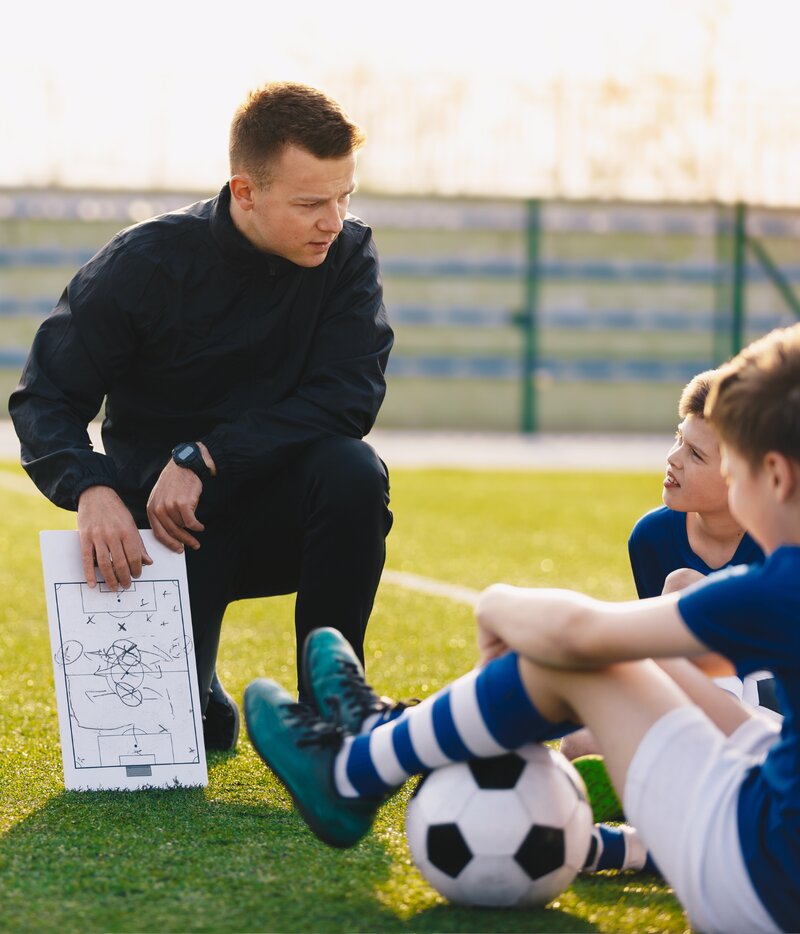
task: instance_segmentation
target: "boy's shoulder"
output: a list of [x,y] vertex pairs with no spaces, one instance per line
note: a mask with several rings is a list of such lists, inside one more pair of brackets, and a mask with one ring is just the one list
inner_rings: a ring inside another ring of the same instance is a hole
[[672,535],[682,519],[685,524],[685,514],[677,512],[662,504],[647,512],[636,521],[630,534],[630,540],[634,543],[641,543],[652,540],[658,541],[666,535]]
[[800,545],[786,545],[778,548],[762,561],[747,565],[732,565],[717,571],[686,589],[682,594],[679,602],[682,612],[685,605],[722,606],[727,600],[729,617],[734,617],[740,612],[745,615],[755,612],[759,619],[770,617],[777,619],[788,615],[794,618],[800,609]]

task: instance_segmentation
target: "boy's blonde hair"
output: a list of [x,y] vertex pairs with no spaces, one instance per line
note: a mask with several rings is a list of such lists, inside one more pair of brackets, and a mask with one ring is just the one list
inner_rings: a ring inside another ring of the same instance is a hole
[[751,344],[718,370],[705,405],[705,417],[713,425],[723,443],[731,445],[755,468],[759,467],[768,451],[775,451],[800,463],[800,323],[790,327],[775,330]]
[[694,376],[684,388],[679,399],[678,410],[679,417],[683,419],[690,415],[704,417],[704,412],[706,400],[717,374],[717,370],[707,370]]

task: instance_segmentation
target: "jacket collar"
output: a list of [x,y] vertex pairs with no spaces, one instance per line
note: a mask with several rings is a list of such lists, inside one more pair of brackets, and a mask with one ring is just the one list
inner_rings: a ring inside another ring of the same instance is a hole
[[212,235],[223,254],[232,261],[247,266],[268,270],[271,275],[280,275],[299,268],[288,259],[258,250],[238,229],[231,218],[230,209],[231,192],[227,182],[212,203],[210,222]]

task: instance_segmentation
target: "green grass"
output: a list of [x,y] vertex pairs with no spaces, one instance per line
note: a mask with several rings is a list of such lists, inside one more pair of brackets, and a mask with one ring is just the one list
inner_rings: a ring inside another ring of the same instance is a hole
[[[74,517],[49,505],[42,498],[8,490],[0,483],[0,814],[0,931],[141,931],[684,931],[686,920],[667,887],[636,876],[581,878],[546,910],[507,911],[469,910],[450,906],[427,885],[412,864],[403,835],[403,817],[410,786],[382,809],[374,833],[350,852],[335,852],[318,843],[295,813],[285,792],[275,783],[243,736],[236,754],[211,754],[207,789],[120,793],[67,793],[63,789],[51,662],[38,550],[39,528],[74,528]],[[658,499],[658,477],[635,474],[397,471],[393,473],[394,528],[390,536],[387,566],[476,588],[495,581],[577,587],[608,599],[633,596],[624,543],[633,520]],[[365,644],[370,678],[379,690],[399,696],[424,696],[471,667],[475,658],[473,621],[468,607],[386,584],[381,586]],[[267,673],[291,687],[295,673],[291,598],[236,603],[226,619],[219,668],[223,682],[237,697],[250,679]],[[0,481],[18,473],[15,467],[3,465]]]

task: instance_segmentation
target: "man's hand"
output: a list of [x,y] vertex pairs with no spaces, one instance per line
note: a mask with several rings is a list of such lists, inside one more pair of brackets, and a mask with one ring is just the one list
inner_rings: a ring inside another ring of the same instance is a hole
[[204,526],[195,515],[202,491],[202,480],[191,470],[179,466],[170,460],[164,468],[151,492],[147,506],[147,512],[151,527],[158,541],[179,554],[187,546],[195,550],[200,549],[200,542],[190,533],[204,531]]
[[105,486],[92,486],[83,491],[78,501],[78,521],[83,567],[87,584],[93,588],[97,583],[95,564],[99,567],[106,584],[115,592],[121,586],[124,590],[131,586],[132,579],[141,576],[142,566],[152,564],[131,513],[114,490]]

